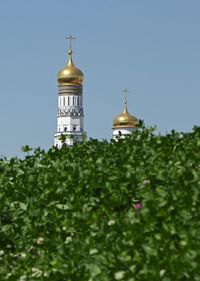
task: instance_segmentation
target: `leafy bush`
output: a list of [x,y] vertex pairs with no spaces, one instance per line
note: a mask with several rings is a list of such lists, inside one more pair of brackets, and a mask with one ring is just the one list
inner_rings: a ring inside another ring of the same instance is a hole
[[[165,136],[155,136],[152,129],[141,129],[125,139],[111,142],[94,140],[68,147],[64,147],[59,150],[53,146],[47,153],[36,148],[33,155],[27,155],[23,160],[16,158],[0,160],[0,280],[17,281],[35,280],[66,281],[91,281],[96,280],[100,281],[115,280],[138,281],[162,280],[166,281],[177,280],[200,280],[200,128],[195,127],[191,133],[178,133],[173,131]],[[30,151],[29,147],[25,146],[24,151]]]

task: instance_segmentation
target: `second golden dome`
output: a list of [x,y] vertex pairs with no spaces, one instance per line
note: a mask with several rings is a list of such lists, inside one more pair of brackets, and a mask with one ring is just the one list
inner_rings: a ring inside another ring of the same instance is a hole
[[138,122],[137,118],[133,116],[128,112],[126,104],[123,112],[123,113],[116,117],[113,122],[113,128],[120,128],[124,127],[131,128],[136,128],[138,124]]

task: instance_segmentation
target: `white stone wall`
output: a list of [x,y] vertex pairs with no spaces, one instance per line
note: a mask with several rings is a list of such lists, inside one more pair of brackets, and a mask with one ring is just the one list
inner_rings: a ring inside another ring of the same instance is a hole
[[66,116],[68,117],[58,117],[57,120],[57,132],[69,132],[74,131],[74,127],[76,127],[76,131],[82,132],[83,130],[83,118],[82,116],[78,117],[74,116],[75,117]]
[[75,95],[59,95],[58,100],[58,107],[72,106],[79,107],[83,107],[83,102],[82,97],[80,94],[79,96],[77,95],[73,96]]
[[[69,145],[73,145],[75,141],[82,141],[83,139],[83,134],[81,133],[77,133],[72,135],[72,134],[68,132],[63,134],[66,138],[65,139],[65,144]],[[58,146],[56,147],[61,148],[63,144],[62,140],[60,139],[62,134],[61,134],[59,133],[55,133],[54,138],[54,146]]]
[[130,134],[137,129],[133,128],[121,127],[119,128],[113,128],[113,138],[115,138],[117,136],[122,136],[122,137],[126,135]]
[[58,103],[57,123],[57,127],[56,132],[54,136],[54,145],[60,147],[62,146],[62,142],[63,141],[59,140],[62,134],[67,136],[65,143],[69,145],[73,145],[73,139],[77,141],[81,141],[83,136],[84,128],[83,102],[82,90],[82,86],[74,85],[70,85],[68,86],[59,86]]

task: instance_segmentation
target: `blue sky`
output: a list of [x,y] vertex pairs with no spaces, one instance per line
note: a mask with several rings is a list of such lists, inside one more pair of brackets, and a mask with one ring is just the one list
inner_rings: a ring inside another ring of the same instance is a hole
[[157,131],[164,133],[175,129],[179,131],[191,131],[194,125],[199,125],[200,85],[200,0],[169,0],[165,1],[155,0],[109,0],[105,1],[91,0],[77,0],[73,1],[63,0],[55,1],[51,0],[17,1],[6,0],[0,3],[0,122],[1,137],[0,142],[0,155],[9,156],[20,155],[20,147],[26,144],[47,149],[53,145],[53,135],[56,128],[57,94],[57,84],[56,77],[58,70],[64,66],[67,60],[67,43],[65,38],[67,34],[72,34],[77,38],[73,44],[74,51],[73,56],[75,63],[85,74],[84,95],[85,129],[89,137],[98,138],[111,138],[112,119],[123,111],[123,97],[122,90],[127,87],[130,92],[128,99],[128,106],[130,113],[143,120],[147,126],[157,126]]

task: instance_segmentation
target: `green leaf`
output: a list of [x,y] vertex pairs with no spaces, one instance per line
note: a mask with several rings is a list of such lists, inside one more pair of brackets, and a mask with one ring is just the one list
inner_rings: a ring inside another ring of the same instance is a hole
[[63,210],[67,210],[71,208],[66,204],[56,204],[56,206],[57,208]]
[[19,205],[22,210],[26,211],[27,209],[27,207],[28,205],[24,203],[20,202]]
[[101,273],[101,271],[100,267],[96,264],[88,264],[87,267],[90,272],[91,276],[91,277],[95,277]]

